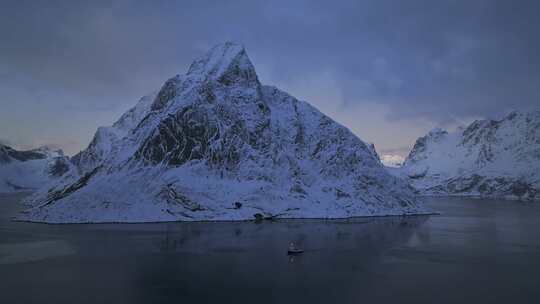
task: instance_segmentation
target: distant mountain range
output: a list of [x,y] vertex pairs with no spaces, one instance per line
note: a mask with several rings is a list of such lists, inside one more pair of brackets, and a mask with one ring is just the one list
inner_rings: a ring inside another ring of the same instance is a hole
[[128,222],[214,220],[237,220],[275,218],[342,218],[358,216],[397,215],[425,213],[426,211],[407,183],[386,172],[372,146],[366,144],[347,129],[309,105],[274,87],[262,85],[244,48],[236,43],[225,43],[215,47],[202,57],[194,61],[185,75],[178,75],[168,80],[157,93],[144,97],[112,126],[99,128],[88,148],[72,158],[73,166],[65,176],[25,201],[33,207],[19,216],[23,220],[60,223],[75,222]]
[[393,173],[408,180],[421,194],[430,195],[453,195],[494,197],[518,199],[540,199],[540,110],[525,113],[513,112],[500,120],[479,120],[452,133],[439,129],[433,130],[423,137],[419,138],[401,168],[391,169]]
[[66,172],[70,170],[71,164],[68,157],[65,156],[61,150],[52,150],[48,148],[42,148],[25,151],[20,151],[6,145],[0,144],[0,193],[34,191],[63,176]]

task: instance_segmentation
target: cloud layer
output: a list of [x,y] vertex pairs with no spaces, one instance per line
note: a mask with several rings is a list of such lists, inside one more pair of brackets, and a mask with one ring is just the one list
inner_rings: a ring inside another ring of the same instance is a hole
[[476,118],[500,116],[512,109],[527,110],[537,105],[539,99],[540,55],[539,22],[536,13],[540,7],[535,1],[378,1],[115,1],[1,1],[0,8],[0,136],[20,145],[59,144],[73,154],[87,144],[97,126],[111,123],[142,95],[156,89],[171,75],[184,72],[192,60],[214,44],[227,40],[239,41],[245,45],[264,83],[276,85],[301,99],[309,101],[368,141],[374,142],[379,150],[402,150],[433,126],[452,127]]

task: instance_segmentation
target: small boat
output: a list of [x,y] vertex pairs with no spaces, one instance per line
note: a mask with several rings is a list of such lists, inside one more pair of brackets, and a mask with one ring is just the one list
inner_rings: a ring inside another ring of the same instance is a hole
[[289,254],[287,255],[298,255],[303,253],[305,251],[301,249],[295,249],[293,250],[289,249],[287,253]]
[[298,255],[303,253],[305,251],[301,249],[296,247],[294,243],[291,242],[289,245],[288,252],[287,250],[288,255]]

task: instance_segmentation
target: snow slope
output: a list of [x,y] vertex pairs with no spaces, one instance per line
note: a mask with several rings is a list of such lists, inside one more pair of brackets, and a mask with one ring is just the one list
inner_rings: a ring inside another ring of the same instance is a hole
[[42,148],[26,151],[19,151],[7,146],[0,144],[0,193],[7,193],[25,191],[33,191],[45,185],[52,180],[58,179],[68,171],[71,165],[68,158],[64,156],[62,150],[51,150],[47,148]]
[[402,166],[403,163],[405,159],[403,156],[390,154],[381,154],[380,157],[381,161],[385,166],[394,168]]
[[242,220],[260,218],[343,218],[347,217],[414,214],[426,212],[407,184],[386,172],[372,147],[368,146],[349,131],[307,103],[298,100],[274,87],[261,85],[244,47],[230,42],[215,47],[192,64],[185,75],[178,75],[166,81],[158,93],[144,98],[112,127],[100,128],[90,146],[72,159],[77,168],[47,191],[41,191],[26,201],[32,208],[20,215],[21,220],[58,223],[77,222],[126,222],[220,220]]
[[392,170],[398,175],[407,178],[421,193],[429,195],[458,195],[496,197],[527,200],[532,199],[540,199],[540,110],[526,113],[513,112],[501,120],[477,120],[467,127],[452,133],[439,129],[432,130],[425,136],[418,139],[402,168]]

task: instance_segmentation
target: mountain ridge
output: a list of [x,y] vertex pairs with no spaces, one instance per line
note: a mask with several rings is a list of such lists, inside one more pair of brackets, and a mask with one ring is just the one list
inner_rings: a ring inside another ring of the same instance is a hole
[[430,195],[459,195],[497,197],[514,199],[535,200],[540,199],[540,140],[540,110],[525,112],[514,111],[499,120],[488,119],[475,121],[465,128],[460,129],[452,133],[439,129],[432,130],[425,136],[418,139],[404,163],[403,167],[392,171],[397,175],[406,178],[422,193]]

